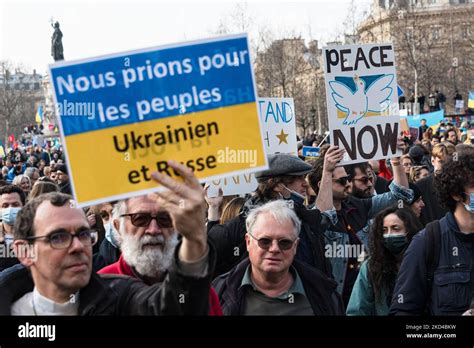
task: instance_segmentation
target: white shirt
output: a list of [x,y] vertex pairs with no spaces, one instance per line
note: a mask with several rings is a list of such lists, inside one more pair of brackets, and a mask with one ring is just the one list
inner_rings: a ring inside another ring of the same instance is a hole
[[64,303],[57,303],[41,295],[35,287],[33,291],[26,294],[12,304],[11,311],[11,315],[63,315],[65,316],[78,315],[79,302],[78,293],[74,294],[74,301],[68,301]]

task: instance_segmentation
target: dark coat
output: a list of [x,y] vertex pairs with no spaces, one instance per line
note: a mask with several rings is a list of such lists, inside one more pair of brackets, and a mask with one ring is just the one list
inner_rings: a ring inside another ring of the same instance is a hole
[[437,195],[435,191],[436,190],[433,183],[434,178],[433,174],[415,183],[422,193],[422,198],[425,205],[421,211],[420,220],[424,226],[431,221],[438,220],[445,216],[447,211],[441,204]]
[[101,244],[100,243],[99,251],[93,255],[93,270],[98,271],[105,267],[118,261],[120,257],[121,253],[120,249],[117,248],[113,245],[106,239],[104,238]]
[[[306,295],[315,315],[344,315],[343,305],[340,296],[336,291],[337,285],[335,281],[327,277],[320,271],[294,259],[293,265],[301,279]],[[242,315],[244,300],[244,291],[240,287],[243,278],[246,270],[250,263],[249,259],[246,258],[228,273],[222,275],[214,280],[212,284],[218,295],[224,315]]]
[[[175,255],[175,259],[163,283],[148,286],[141,281],[127,276],[115,275],[98,275],[93,272],[88,285],[80,290],[79,301],[79,315],[112,315],[116,316],[125,315],[207,315],[209,308],[209,296],[211,277],[215,263],[215,254],[212,247],[209,247],[209,259],[208,272],[205,277],[199,278],[185,275],[179,271],[177,264],[177,252]],[[28,269],[22,266],[15,266],[0,274],[0,315],[10,315],[12,304],[27,293],[33,291],[34,284]],[[182,297],[187,300],[181,301]]]
[[428,246],[428,235],[425,229],[415,235],[404,255],[394,290],[390,314],[395,315],[421,315],[427,312],[432,315],[460,315],[469,309],[474,293],[474,234],[462,234],[459,229],[452,213],[448,213],[445,217],[440,220],[440,246],[439,261],[434,272],[432,284],[428,283],[428,267],[426,257]]
[[[239,216],[223,224],[216,225],[211,228],[208,235],[209,239],[216,248],[217,256],[217,263],[214,278],[229,271],[244,259],[248,257],[245,240],[246,228],[245,221],[247,214],[250,210],[249,206],[256,207],[264,203],[254,197],[245,204]],[[322,216],[319,210],[309,210],[302,206],[299,207],[295,205],[295,211],[302,223],[300,233],[300,243],[297,250],[296,259],[305,262],[321,271],[329,277],[333,277],[330,262],[324,256],[324,242],[322,220]]]

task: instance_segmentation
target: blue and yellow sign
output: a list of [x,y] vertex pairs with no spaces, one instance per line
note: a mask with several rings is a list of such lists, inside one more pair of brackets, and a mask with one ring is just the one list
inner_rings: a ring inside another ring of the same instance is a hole
[[80,207],[143,194],[157,190],[157,185],[151,178],[151,172],[160,171],[171,176],[178,176],[167,165],[167,160],[177,160],[189,167],[201,181],[216,179],[233,174],[240,174],[256,172],[267,168],[266,157],[258,111],[254,78],[246,34],[141,50],[84,60],[54,64],[50,68],[60,127],[75,198]]

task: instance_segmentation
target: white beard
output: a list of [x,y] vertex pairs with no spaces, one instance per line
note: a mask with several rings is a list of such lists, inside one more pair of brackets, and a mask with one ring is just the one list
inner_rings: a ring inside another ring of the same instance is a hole
[[[166,240],[163,235],[157,235],[153,236],[145,234],[139,239],[123,230],[121,234],[122,239],[121,244],[121,248],[122,254],[126,263],[142,276],[154,278],[160,278],[170,267],[174,257],[174,253],[178,242],[177,233],[175,232]],[[161,247],[159,246],[143,248],[143,245],[152,242],[159,242],[164,243]]]

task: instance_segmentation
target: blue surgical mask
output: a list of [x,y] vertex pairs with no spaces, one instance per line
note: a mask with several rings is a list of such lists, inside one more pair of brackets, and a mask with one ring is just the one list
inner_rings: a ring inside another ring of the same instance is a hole
[[112,245],[118,249],[119,247],[119,243],[116,237],[117,236],[117,232],[116,232],[112,222],[111,220],[109,223],[104,224],[105,233],[105,237]]
[[13,226],[15,222],[17,214],[21,209],[22,208],[16,207],[10,207],[6,208],[3,208],[2,211],[2,215],[1,213],[3,223]]
[[391,253],[395,255],[399,255],[405,248],[408,244],[405,235],[384,235],[384,245]]
[[474,193],[467,193],[465,194],[469,194],[470,198],[470,204],[462,203],[467,211],[473,214],[474,214]]
[[290,200],[294,202],[294,204],[298,206],[302,206],[304,204],[305,198],[304,196],[290,189],[284,185],[283,186],[290,192],[290,196],[289,198],[285,198],[286,200]]

